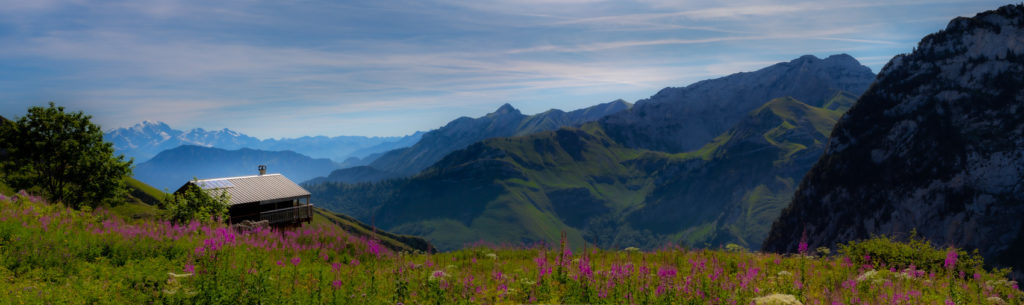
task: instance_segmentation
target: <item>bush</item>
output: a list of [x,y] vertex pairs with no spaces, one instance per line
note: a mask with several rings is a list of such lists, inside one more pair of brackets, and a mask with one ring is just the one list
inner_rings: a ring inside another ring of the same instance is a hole
[[167,210],[171,221],[179,223],[187,223],[192,220],[207,221],[214,219],[223,219],[228,213],[228,203],[231,197],[225,192],[221,191],[215,195],[201,188],[195,183],[189,183],[183,191],[174,193],[166,198],[163,203],[163,208]]
[[982,269],[984,261],[975,249],[971,254],[962,249],[950,248],[937,248],[931,245],[928,241],[913,232],[906,242],[896,241],[885,235],[874,237],[870,239],[850,242],[839,246],[839,252],[846,256],[859,265],[871,265],[877,268],[883,265],[887,267],[906,268],[913,264],[917,269],[938,272],[946,269],[946,260],[951,249],[956,252],[957,256],[956,262],[953,267],[954,272],[962,271],[969,274]]

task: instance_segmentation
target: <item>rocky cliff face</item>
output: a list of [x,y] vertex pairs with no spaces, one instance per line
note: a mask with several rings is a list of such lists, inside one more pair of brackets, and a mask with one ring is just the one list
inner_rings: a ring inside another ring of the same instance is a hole
[[874,78],[874,74],[849,55],[839,54],[822,59],[808,55],[786,62],[779,63],[753,72],[738,73],[720,78],[698,82],[682,88],[665,88],[650,98],[638,101],[630,111],[603,118],[600,122],[609,135],[618,142],[630,147],[669,152],[681,152],[696,149],[735,125],[749,113],[768,101],[779,97],[791,97],[819,108],[839,90],[858,96],[866,90]]
[[881,71],[876,82],[835,126],[824,154],[803,180],[789,206],[774,224],[764,246],[767,251],[794,252],[805,229],[810,247],[827,246],[876,234],[902,235],[914,230],[937,244],[979,249],[988,262],[1021,270],[1024,264],[1024,224],[1020,220],[1024,213],[1024,56],[1024,5],[1010,5],[969,18],[958,18],[951,21],[945,30],[925,37],[911,54],[897,56]]

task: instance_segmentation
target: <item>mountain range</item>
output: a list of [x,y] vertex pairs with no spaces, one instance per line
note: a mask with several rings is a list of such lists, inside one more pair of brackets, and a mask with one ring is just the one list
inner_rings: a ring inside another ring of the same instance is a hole
[[144,162],[162,151],[185,145],[190,145],[231,149],[247,148],[274,151],[292,150],[314,158],[329,158],[338,162],[353,158],[363,158],[378,153],[409,146],[416,143],[423,133],[419,132],[403,137],[323,136],[261,140],[229,129],[211,130],[197,128],[186,131],[174,129],[162,122],[144,121],[131,127],[115,129],[104,133],[105,140],[113,143],[116,153],[135,158],[136,163]]
[[417,174],[450,153],[476,142],[490,138],[516,136],[557,129],[561,127],[578,125],[598,119],[605,116],[630,109],[633,104],[620,100],[614,101],[568,112],[556,109],[533,115],[525,115],[511,105],[506,103],[493,112],[478,118],[462,117],[452,121],[442,127],[424,134],[418,142],[408,147],[389,151],[362,165],[338,170],[325,177],[313,182],[340,182],[351,183],[379,181],[388,178],[408,177]]
[[[757,248],[768,231],[768,225],[785,205],[796,185],[824,149],[827,132],[845,109],[866,89],[874,75],[848,55],[835,55],[822,60],[810,55],[755,71],[697,83],[683,88],[668,88],[626,110],[583,125],[513,137],[488,139],[451,153],[416,176],[370,184],[312,183],[306,185],[323,205],[397,232],[426,236],[440,249],[452,249],[480,239],[496,242],[555,242],[564,230],[573,246],[582,246],[584,240],[604,247],[621,246],[655,247],[671,241],[697,245],[733,242]],[[691,129],[702,130],[691,135],[677,130],[685,120],[708,113],[727,112],[723,119],[700,118]],[[690,147],[690,138],[714,131],[726,123],[732,124],[697,146]],[[751,85],[753,79],[770,78],[756,83],[771,85]],[[801,101],[794,95],[813,100]]]
[[814,106],[822,106],[837,90],[858,94],[865,91],[874,79],[871,70],[846,54],[837,54],[821,60],[809,54],[785,63],[780,63],[752,72],[738,73],[720,78],[701,81],[684,87],[663,89],[649,98],[637,102],[635,107],[629,111],[602,118],[599,123],[613,139],[625,146],[667,152],[683,152],[698,148],[735,125],[749,112],[774,98],[789,96]]
[[938,245],[979,249],[987,264],[1023,270],[1024,264],[1024,224],[1020,221],[1024,213],[1024,56],[1024,5],[1010,5],[969,18],[956,18],[942,31],[926,36],[910,54],[896,56],[881,71],[876,82],[838,123],[832,132],[826,150],[801,183],[792,201],[774,224],[763,248],[768,251],[795,252],[803,235],[809,247],[832,247],[836,244],[880,234],[906,236],[914,232]]
[[172,192],[192,178],[209,178],[257,175],[257,165],[267,165],[269,172],[282,174],[294,181],[304,181],[321,175],[339,166],[334,162],[325,158],[316,159],[291,151],[267,151],[245,148],[233,150],[191,145],[182,145],[159,153],[150,160],[137,164],[134,170],[134,177],[159,189]]

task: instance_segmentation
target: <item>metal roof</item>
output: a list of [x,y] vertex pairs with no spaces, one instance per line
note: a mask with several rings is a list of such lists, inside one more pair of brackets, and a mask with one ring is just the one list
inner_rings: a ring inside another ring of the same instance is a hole
[[263,203],[305,197],[311,195],[308,191],[282,175],[278,174],[266,174],[264,175],[218,178],[189,181],[177,191],[181,191],[186,185],[194,183],[204,189],[209,191],[218,190],[226,191],[230,196],[229,205],[258,202]]

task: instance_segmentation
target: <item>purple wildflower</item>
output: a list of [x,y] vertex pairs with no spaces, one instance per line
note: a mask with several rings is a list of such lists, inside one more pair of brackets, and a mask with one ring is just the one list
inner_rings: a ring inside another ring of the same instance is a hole
[[659,268],[658,273],[659,278],[663,280],[667,280],[672,278],[676,276],[677,272],[677,269],[673,267],[669,266],[663,266]]
[[806,229],[803,232],[801,239],[798,246],[798,252],[802,255],[803,255],[807,253],[808,247]]
[[945,260],[944,263],[944,267],[948,269],[950,269],[954,268],[957,262],[958,255],[955,249],[956,248],[950,247]]

